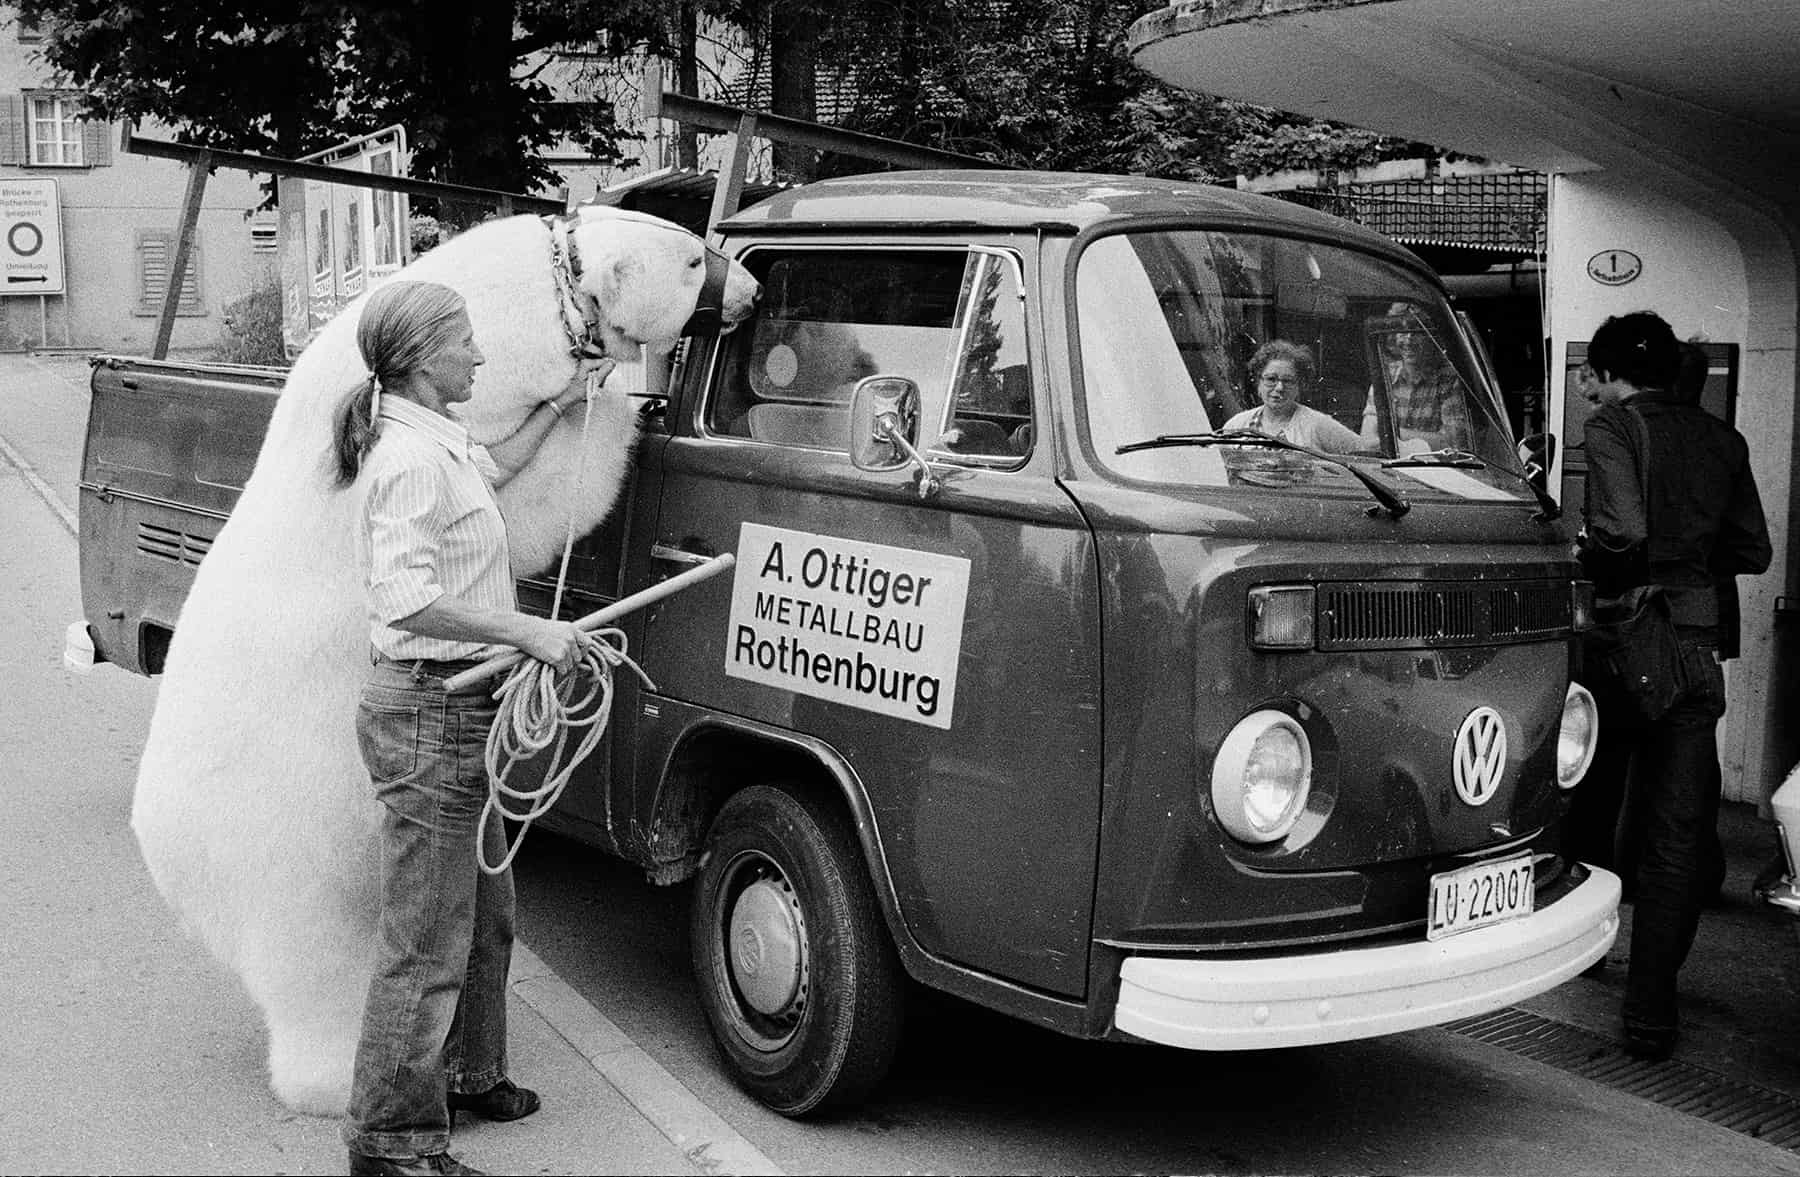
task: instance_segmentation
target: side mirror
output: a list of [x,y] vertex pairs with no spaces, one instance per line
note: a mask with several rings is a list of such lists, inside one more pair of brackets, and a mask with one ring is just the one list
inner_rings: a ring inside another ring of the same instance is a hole
[[875,472],[888,472],[916,465],[920,471],[919,494],[923,499],[938,490],[939,480],[917,448],[919,424],[919,390],[914,382],[904,377],[876,375],[859,380],[853,391],[850,415],[849,451],[852,462],[858,469]]
[[1530,481],[1541,490],[1548,490],[1550,472],[1553,468],[1556,454],[1557,442],[1555,436],[1545,433],[1534,433],[1523,438],[1518,444],[1516,452]]

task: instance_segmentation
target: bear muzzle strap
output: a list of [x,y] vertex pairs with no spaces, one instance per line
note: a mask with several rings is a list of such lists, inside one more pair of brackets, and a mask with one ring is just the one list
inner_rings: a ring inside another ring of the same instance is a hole
[[681,330],[682,336],[712,336],[720,333],[724,322],[724,294],[731,261],[719,250],[708,244],[705,248],[705,277],[693,312]]

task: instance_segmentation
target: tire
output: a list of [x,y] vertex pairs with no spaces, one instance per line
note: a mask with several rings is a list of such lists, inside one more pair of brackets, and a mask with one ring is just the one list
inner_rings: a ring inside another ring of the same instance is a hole
[[842,815],[778,786],[758,785],[731,796],[713,823],[691,907],[691,943],[700,998],[726,1066],[741,1087],[777,1113],[796,1118],[854,1104],[884,1077],[893,1060],[902,1029],[904,978],[869,882],[858,845]]

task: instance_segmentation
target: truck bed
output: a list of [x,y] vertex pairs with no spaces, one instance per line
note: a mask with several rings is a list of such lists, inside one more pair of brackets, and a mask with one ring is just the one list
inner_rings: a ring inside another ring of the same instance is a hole
[[287,370],[102,356],[94,360],[91,382],[92,398],[79,492],[81,572],[84,614],[98,659],[141,674],[159,674],[178,613],[198,567],[249,477]]

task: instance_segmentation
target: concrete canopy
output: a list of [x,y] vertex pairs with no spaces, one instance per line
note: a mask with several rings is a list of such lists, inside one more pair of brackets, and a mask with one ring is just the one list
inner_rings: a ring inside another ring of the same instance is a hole
[[1541,171],[1636,170],[1633,161],[1651,157],[1658,172],[1689,171],[1702,185],[1725,184],[1784,203],[1800,169],[1800,73],[1791,63],[1800,32],[1800,4],[1782,0],[1200,0],[1149,13],[1131,29],[1130,48],[1137,65],[1175,85],[1339,121]]

